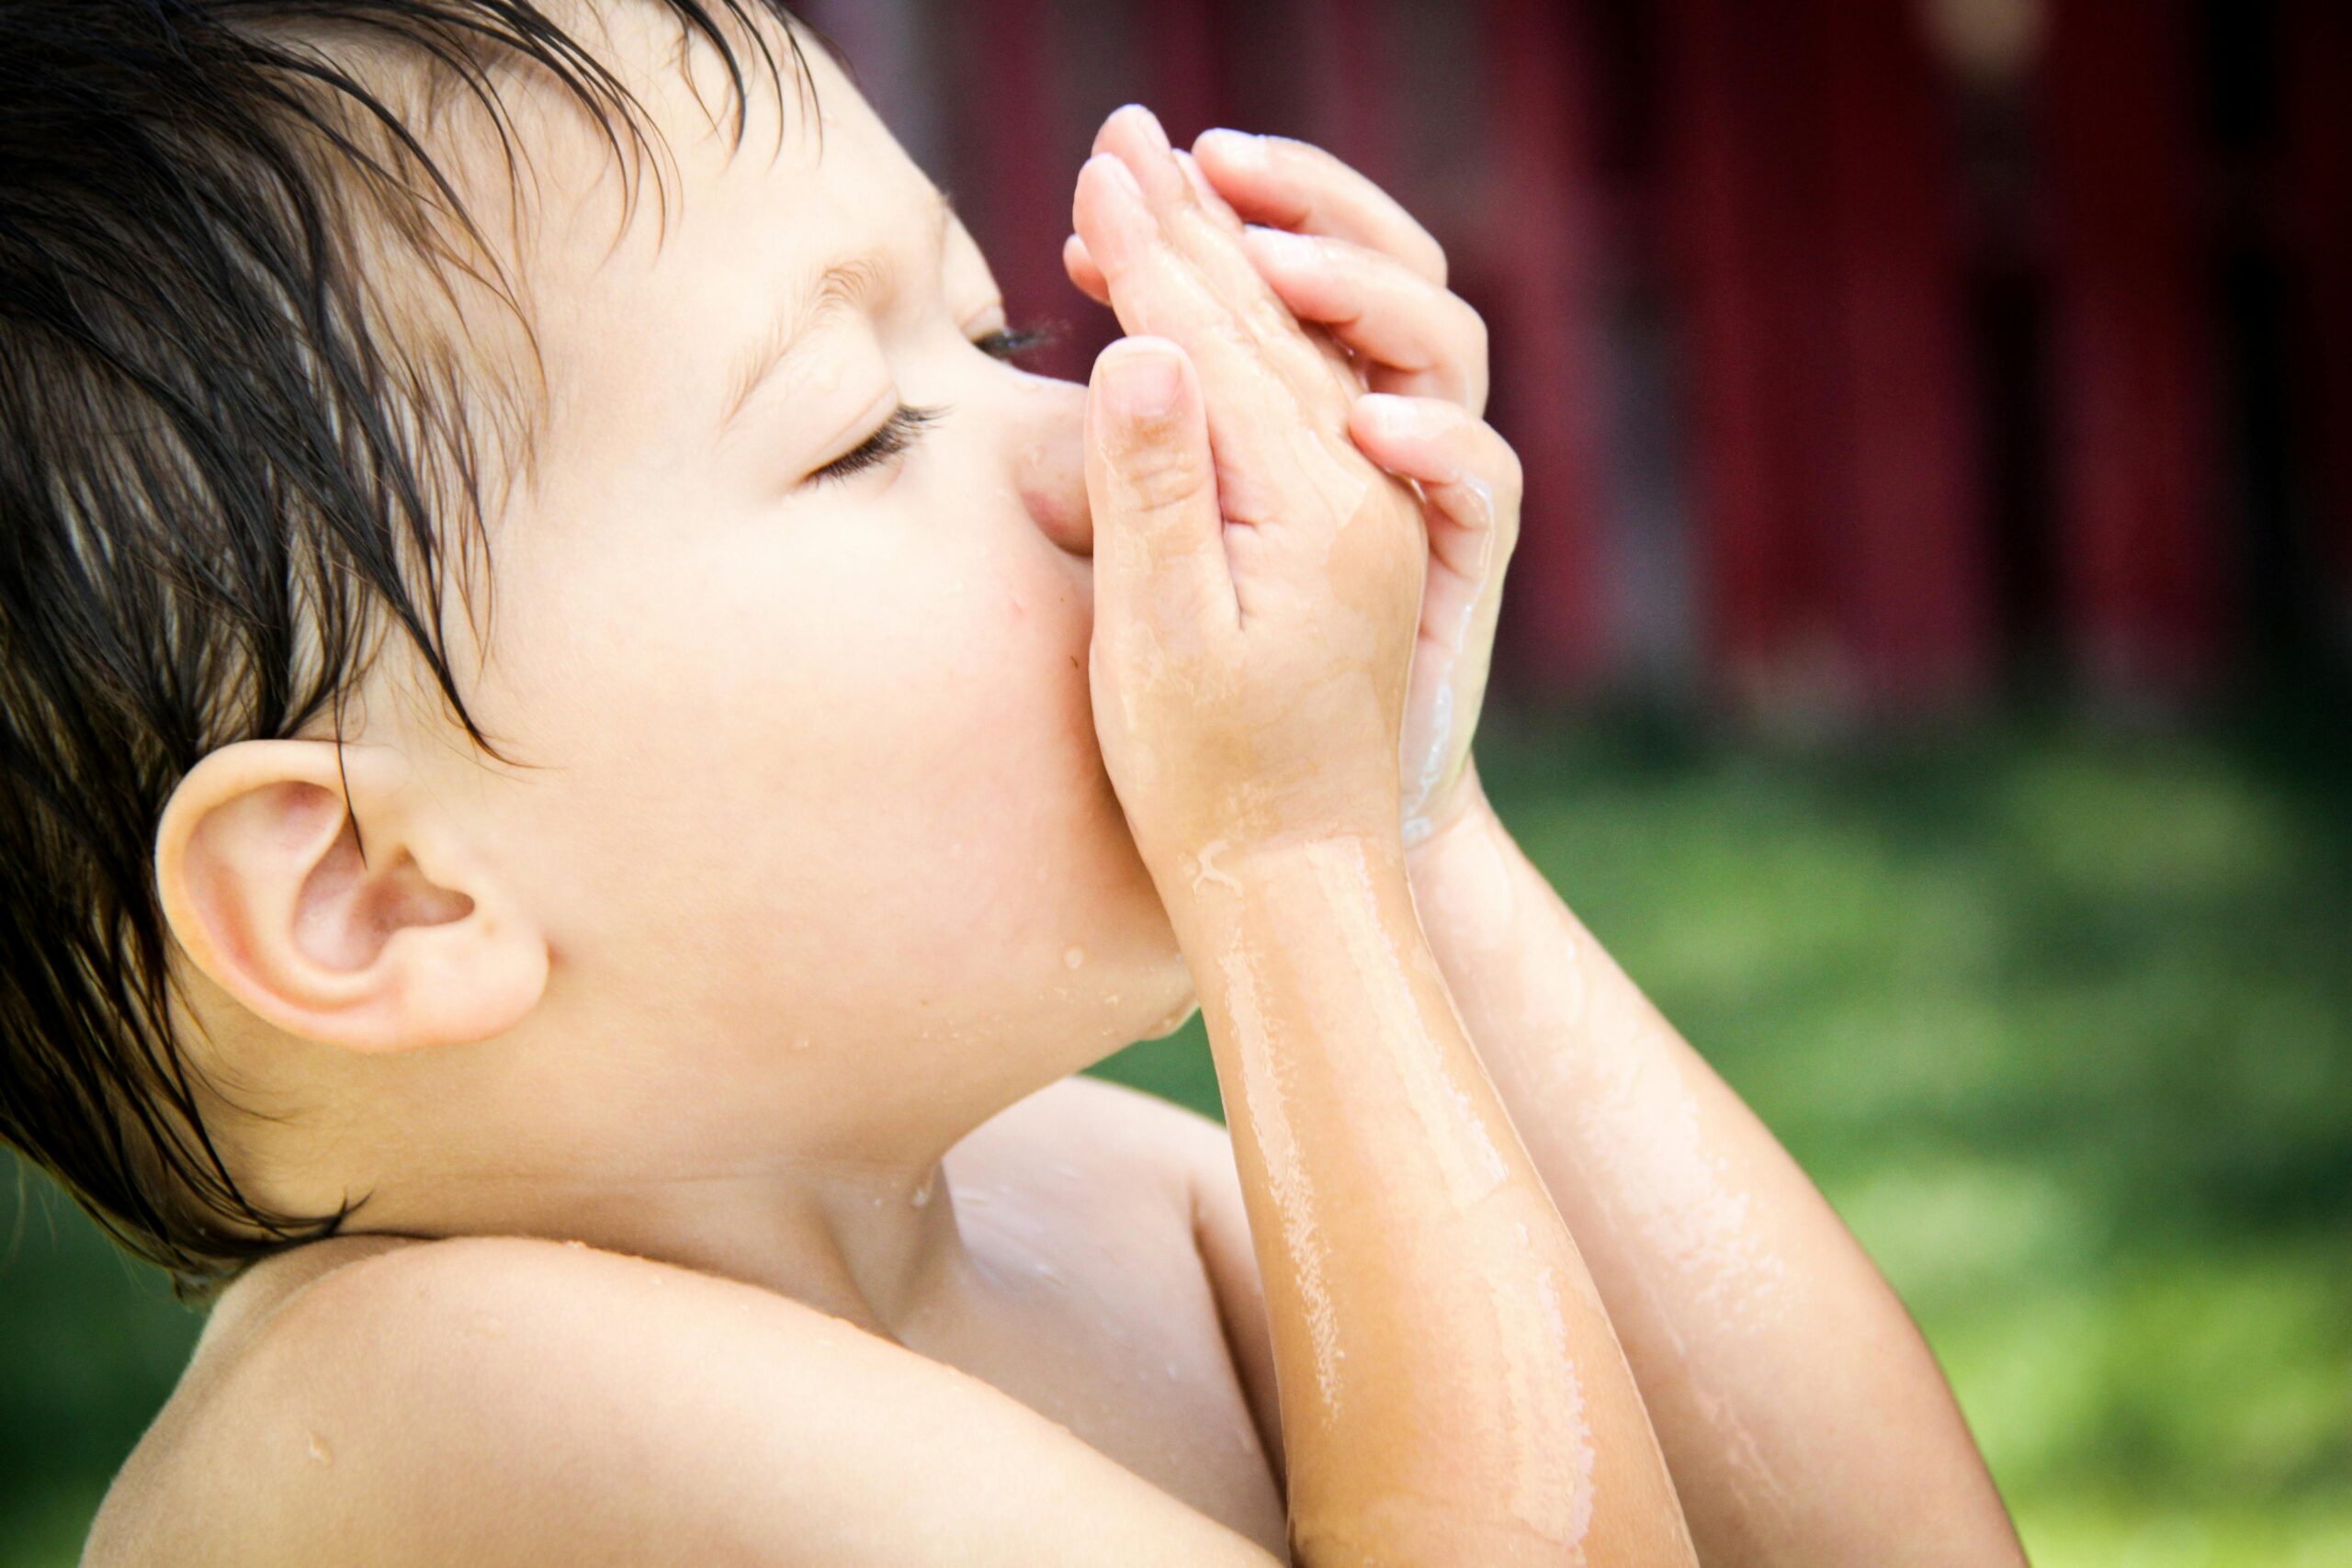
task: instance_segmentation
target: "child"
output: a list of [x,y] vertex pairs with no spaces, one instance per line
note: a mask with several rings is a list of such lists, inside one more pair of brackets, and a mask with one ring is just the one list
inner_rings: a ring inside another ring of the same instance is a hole
[[[1069,270],[1126,329],[1082,389],[1026,375],[981,255],[835,65],[765,6],[380,0],[329,5],[57,0],[0,18],[7,570],[0,592],[6,1134],[196,1289],[225,1280],[187,1374],[107,1499],[87,1563],[2003,1562],[2019,1552],[1946,1387],[1896,1301],[1788,1158],[1585,934],[1486,807],[1468,754],[1516,514],[1516,465],[1483,423],[1483,333],[1426,234],[1377,190],[1312,148],[1219,132],[1180,157],[1140,109],[1113,116],[1078,182]],[[1070,1073],[1191,1013],[1204,1007],[1234,1132]]]

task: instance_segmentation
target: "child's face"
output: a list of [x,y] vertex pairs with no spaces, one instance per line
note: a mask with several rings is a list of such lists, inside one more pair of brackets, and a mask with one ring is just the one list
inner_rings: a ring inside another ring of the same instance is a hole
[[[674,158],[661,246],[651,186],[623,231],[612,157],[563,113],[526,134],[543,189],[523,266],[553,398],[533,487],[493,523],[494,609],[473,710],[507,754],[542,767],[512,772],[453,749],[423,749],[435,792],[464,809],[510,891],[543,922],[556,968],[531,1028],[587,1040],[621,1071],[662,1055],[734,1085],[763,1078],[801,1109],[838,1074],[844,1114],[898,1119],[1028,1087],[1177,1022],[1193,1000],[1188,974],[1101,763],[1090,715],[1091,538],[1080,453],[1083,389],[1023,373],[973,343],[1005,323],[996,285],[973,242],[842,73],[810,49],[823,149],[793,97],[779,154],[775,94],[763,85],[739,152],[668,65],[676,28],[642,6],[612,13],[620,68]],[[834,479],[816,472],[860,446],[902,403],[939,411],[904,452]],[[730,420],[734,378],[789,324],[789,349]],[[715,61],[697,46],[695,85],[719,106]]]

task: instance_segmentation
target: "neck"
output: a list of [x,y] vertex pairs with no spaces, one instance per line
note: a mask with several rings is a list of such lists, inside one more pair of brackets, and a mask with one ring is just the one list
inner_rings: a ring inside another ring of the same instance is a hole
[[359,1189],[372,1194],[341,1233],[412,1235],[508,1235],[571,1241],[729,1277],[767,1288],[889,1337],[929,1294],[954,1278],[966,1260],[945,1172],[936,1152],[899,1159],[826,1160],[766,1157],[732,1166],[675,1162],[586,1171],[574,1160],[470,1170],[432,1160],[431,1174],[401,1173]]
[[[236,1118],[239,1165],[273,1175],[254,1195],[283,1213],[330,1213],[350,1194],[366,1195],[342,1233],[433,1237],[497,1234],[579,1242],[757,1284],[890,1337],[934,1292],[953,1286],[967,1263],[942,1164],[949,1148],[999,1111],[1092,1058],[1078,1047],[1048,1054],[1034,1049],[973,1053],[967,1070],[950,1078],[875,1066],[877,1053],[845,1050],[810,1058],[804,1073],[741,1081],[733,1092],[717,1092],[707,1062],[682,1079],[673,1053],[600,1052],[586,1069],[580,1051],[413,1053],[355,1062],[337,1055],[299,1097],[307,1112],[265,1122]],[[854,1121],[827,1122],[825,1108],[854,1107]]]
[[[605,1075],[499,1075],[487,1056],[427,1060],[380,1062],[363,1091],[319,1096],[320,1115],[244,1125],[241,1165],[271,1173],[255,1196],[285,1213],[324,1213],[365,1193],[340,1235],[535,1236],[585,1244],[756,1284],[888,1337],[933,1294],[961,1279],[967,1262],[944,1166],[946,1152],[1017,1090],[971,1105],[887,1105],[863,1126],[820,1131],[807,1121],[812,1107],[856,1102],[851,1086],[807,1079],[782,1090],[717,1094],[705,1084],[666,1084],[639,1064]],[[533,1112],[484,1126],[484,1109],[520,1102]]]

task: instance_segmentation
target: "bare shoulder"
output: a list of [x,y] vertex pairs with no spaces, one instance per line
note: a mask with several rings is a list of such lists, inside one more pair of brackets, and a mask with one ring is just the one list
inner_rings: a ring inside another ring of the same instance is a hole
[[1054,1084],[1011,1107],[968,1136],[958,1149],[968,1162],[992,1169],[1009,1162],[1025,1166],[1056,1161],[1083,1165],[1101,1174],[1166,1179],[1188,1175],[1204,1161],[1212,1168],[1231,1164],[1231,1147],[1226,1129],[1216,1121],[1158,1096],[1098,1078],[1075,1076]]
[[1232,1144],[1224,1124],[1155,1095],[1103,1080],[1080,1077],[1063,1080],[1012,1107],[968,1136],[950,1167],[959,1182],[973,1178],[1018,1185],[1042,1172],[1081,1176],[1101,1202],[1132,1209],[1138,1198],[1165,1202],[1190,1228],[1216,1284],[1224,1285],[1231,1264],[1250,1267],[1246,1223]]
[[527,1563],[996,1562],[960,1551],[976,1527],[1012,1562],[1066,1562],[1064,1509],[1136,1544],[1140,1561],[1252,1562],[1254,1549],[989,1386],[772,1292],[655,1261],[521,1237],[468,1237],[401,1246],[322,1272],[272,1305],[265,1323],[198,1361],[101,1510],[84,1563],[382,1565]]
[[1080,1194],[1058,1196],[1064,1212],[1078,1215],[1091,1207],[1099,1228],[1132,1234],[1138,1197],[1161,1209],[1182,1230],[1210,1291],[1229,1355],[1266,1453],[1279,1479],[1285,1469],[1267,1308],[1230,1137],[1223,1124],[1153,1095],[1093,1078],[1071,1077],[1027,1099],[975,1133],[957,1154],[970,1163],[955,1174],[1019,1185],[1058,1169],[1080,1177]]
[[537,1395],[554,1359],[578,1351],[582,1314],[650,1328],[643,1261],[514,1236],[424,1241],[351,1237],[315,1244],[270,1260],[221,1301],[177,1390],[111,1487],[85,1551],[84,1568],[120,1564],[360,1561],[354,1542],[396,1487],[424,1482],[435,1450],[498,1469],[500,1450],[514,1455],[548,1406]]

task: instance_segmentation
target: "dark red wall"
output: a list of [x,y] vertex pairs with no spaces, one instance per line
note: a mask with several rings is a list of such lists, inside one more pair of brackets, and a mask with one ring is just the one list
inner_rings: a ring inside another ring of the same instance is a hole
[[1495,0],[1449,5],[1366,0],[835,0],[808,12],[847,47],[880,106],[972,219],[1018,313],[1069,324],[1049,367],[1078,376],[1112,329],[1060,276],[1069,185],[1100,116],[1129,97],[1152,102],[1181,139],[1216,122],[1313,138],[1389,185],[1448,244],[1457,286],[1487,317],[1497,346],[1493,417],[1527,460],[1531,497],[1507,605],[1499,680],[1526,693],[1575,697],[1634,684],[1705,700],[1893,715],[1978,703],[2025,679],[2138,701],[2207,695],[2287,652],[2342,671],[2352,615],[2352,7],[2331,0],[1981,0],[1977,29],[1933,25],[1926,0]]

